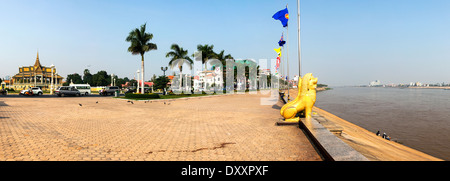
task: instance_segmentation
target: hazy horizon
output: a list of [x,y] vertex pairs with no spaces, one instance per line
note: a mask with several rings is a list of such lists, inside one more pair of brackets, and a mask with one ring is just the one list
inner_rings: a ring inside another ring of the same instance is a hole
[[[64,79],[69,74],[77,73],[82,74],[84,69],[89,69],[93,73],[104,70],[122,77],[134,78],[135,73],[140,67],[140,57],[127,52],[129,44],[125,39],[130,31],[147,22],[147,32],[154,35],[152,42],[158,45],[158,50],[147,52],[145,56],[145,79],[149,80],[153,74],[162,75],[161,66],[168,66],[169,59],[164,56],[170,49],[170,45],[175,43],[188,50],[190,54],[195,53],[197,44],[212,44],[216,52],[223,50],[237,59],[276,59],[275,49],[283,31],[288,42],[290,71],[291,77],[298,74],[297,38],[297,0],[287,0],[209,1],[205,0],[183,1],[178,0],[160,1],[112,1],[100,0],[96,1],[80,0],[75,1],[37,0],[11,1],[5,0],[0,8],[0,78],[17,74],[19,66],[30,66],[34,64],[38,50],[42,66],[54,64]],[[450,1],[442,0],[396,0],[361,1],[357,0],[301,0],[301,25],[302,73],[310,73],[319,78],[319,83],[333,86],[356,85],[366,85],[375,80],[380,80],[383,84],[416,82],[429,83],[450,82],[450,73],[447,69],[450,65],[450,10]],[[289,11],[289,37],[279,21],[272,19],[272,15],[278,11],[285,8],[287,3]],[[165,74],[173,74],[170,70]]]

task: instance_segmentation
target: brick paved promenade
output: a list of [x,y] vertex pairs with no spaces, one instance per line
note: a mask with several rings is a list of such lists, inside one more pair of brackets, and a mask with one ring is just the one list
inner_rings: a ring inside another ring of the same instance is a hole
[[152,102],[136,101],[132,104],[124,100],[107,97],[78,97],[48,98],[30,97],[22,98],[0,97],[0,160],[70,160],[119,160],[164,161],[168,160],[187,161],[193,160],[200,161],[234,161],[321,160],[309,141],[300,129],[292,126],[275,126],[275,122],[280,118],[278,105],[270,106],[260,106],[260,95],[247,95],[231,95],[216,97],[206,97],[183,100],[167,101]]

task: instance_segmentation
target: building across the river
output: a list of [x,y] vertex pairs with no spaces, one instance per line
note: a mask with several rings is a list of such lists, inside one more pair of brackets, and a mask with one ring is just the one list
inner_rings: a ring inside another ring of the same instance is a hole
[[49,67],[42,66],[39,59],[39,53],[37,53],[37,57],[34,66],[25,66],[19,67],[19,73],[18,73],[12,77],[12,84],[11,88],[18,90],[27,89],[30,87],[39,87],[44,90],[50,90],[52,81],[52,72],[53,74],[53,80],[54,88],[62,86],[63,77],[59,76],[56,71],[56,69],[53,65]]

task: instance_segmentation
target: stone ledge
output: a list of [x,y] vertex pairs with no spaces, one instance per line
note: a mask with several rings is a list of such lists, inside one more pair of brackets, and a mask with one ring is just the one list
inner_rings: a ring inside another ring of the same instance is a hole
[[326,128],[332,133],[336,135],[340,136],[343,130],[343,128],[341,126],[337,125],[332,122],[327,120],[327,119],[322,116],[318,115],[312,115],[313,118],[319,123]]
[[307,133],[310,138],[314,143],[314,145],[318,148],[320,153],[324,156],[326,161],[369,161],[368,159],[338,138],[326,128],[313,118],[307,119],[301,118],[301,122],[300,127]]

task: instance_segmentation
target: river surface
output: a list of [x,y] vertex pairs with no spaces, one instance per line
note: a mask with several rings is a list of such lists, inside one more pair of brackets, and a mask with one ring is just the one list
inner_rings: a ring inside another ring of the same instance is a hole
[[394,88],[370,87],[341,87],[330,90],[318,92],[317,97],[316,106],[348,121],[375,133],[379,130],[381,134],[385,133],[393,139],[407,146],[439,158],[446,160],[450,160],[450,90],[438,89]]

